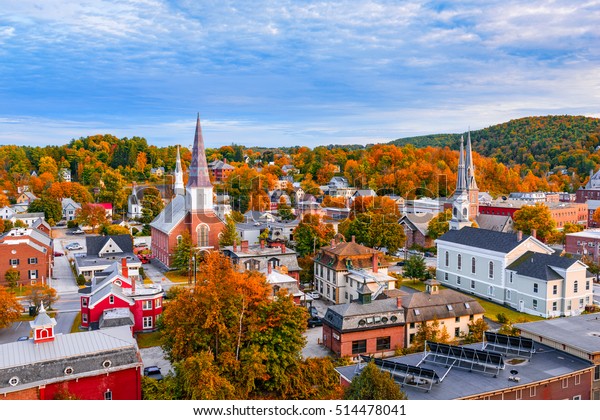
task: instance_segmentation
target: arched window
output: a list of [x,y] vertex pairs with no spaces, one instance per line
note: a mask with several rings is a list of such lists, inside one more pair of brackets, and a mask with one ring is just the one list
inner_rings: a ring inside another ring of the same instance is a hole
[[[494,264],[491,260],[489,263],[489,278],[494,278]],[[512,277],[512,272],[511,275]]]
[[178,246],[181,242],[182,240],[182,235],[178,235],[176,238]]
[[202,224],[197,227],[197,246],[200,247],[208,247],[209,245],[209,228],[206,224]]
[[473,274],[477,273],[476,272],[476,261],[475,257],[472,257],[471,266],[472,275]]
[[449,266],[449,253],[447,250],[445,253],[445,265],[446,267]]
[[462,269],[462,258],[461,254],[458,254],[457,257],[457,269],[460,270]]

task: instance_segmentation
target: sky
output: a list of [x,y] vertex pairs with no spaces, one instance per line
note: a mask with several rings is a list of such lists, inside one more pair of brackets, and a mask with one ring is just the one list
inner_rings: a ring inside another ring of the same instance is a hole
[[207,0],[0,0],[0,144],[35,145],[64,145],[74,138],[110,133],[120,138],[139,136],[158,146],[192,144],[196,116],[199,112],[207,148],[236,143],[247,147],[377,143],[414,135],[467,132],[527,116],[567,114],[600,117],[600,1],[559,0],[351,1],[255,0],[251,1]]

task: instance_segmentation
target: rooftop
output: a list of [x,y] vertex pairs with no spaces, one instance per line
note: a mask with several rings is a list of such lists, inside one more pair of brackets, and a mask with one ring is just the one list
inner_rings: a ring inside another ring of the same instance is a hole
[[516,233],[506,233],[488,230],[469,227],[464,227],[459,230],[450,230],[435,241],[448,242],[505,253],[509,252],[531,237],[527,235],[523,235],[521,240],[519,241]]
[[[512,364],[507,364],[505,368],[499,371],[497,378],[490,374],[481,373],[455,368],[449,370],[443,365],[428,362],[420,363],[420,367],[434,370],[440,377],[444,377],[443,381],[433,385],[432,389],[427,392],[423,390],[404,385],[403,389],[409,400],[446,400],[463,399],[482,394],[514,388],[568,374],[589,368],[591,363],[541,344],[535,343],[535,353],[530,361],[522,359],[522,363]],[[423,360],[424,353],[415,353],[410,355],[385,359],[414,366]],[[359,373],[361,368],[365,366],[364,362],[362,365],[353,365],[335,368],[341,375],[349,380]],[[518,371],[519,382],[510,381],[508,377],[516,375],[509,373],[513,369]],[[474,349],[482,349],[482,343],[465,346]],[[505,362],[512,360],[505,358]]]

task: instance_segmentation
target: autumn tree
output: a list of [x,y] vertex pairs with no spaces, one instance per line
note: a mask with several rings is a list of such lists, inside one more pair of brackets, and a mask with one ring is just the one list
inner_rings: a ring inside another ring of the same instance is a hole
[[142,211],[142,216],[141,221],[144,223],[150,223],[155,217],[159,215],[164,208],[164,203],[161,197],[160,192],[157,188],[153,187],[148,187],[144,189],[144,193],[141,201]]
[[464,344],[480,342],[483,341],[484,334],[489,328],[488,323],[482,318],[480,318],[476,321],[471,321],[468,325],[469,329],[469,333],[463,337],[463,342]]
[[223,228],[222,234],[219,240],[219,247],[231,246],[235,243],[240,243],[241,239],[236,229],[236,224],[234,220],[227,214],[224,230]]
[[597,224],[595,225],[600,225],[600,207],[597,207],[592,216],[592,220]]
[[4,287],[0,286],[0,329],[8,326],[19,319],[22,312],[23,312],[23,308],[21,304],[18,300],[15,294],[9,291]]
[[130,229],[124,226],[109,224],[108,223],[103,225],[100,229],[100,233],[104,235],[112,236],[115,235],[122,235],[124,234],[131,235]]
[[398,222],[398,218],[392,215],[370,212],[365,213],[360,213],[350,220],[347,230],[341,233],[346,237],[355,236],[357,242],[369,247],[376,248],[386,248],[389,253],[393,254],[405,245],[406,237],[403,227]]
[[127,197],[125,189],[125,180],[122,174],[119,171],[108,168],[103,174],[102,179],[104,186],[101,190],[99,198],[102,202],[112,203],[115,209],[122,209],[126,202]]
[[295,219],[295,215],[292,210],[291,206],[287,203],[283,197],[282,197],[278,206],[278,214],[279,216],[283,221],[287,221]]
[[20,272],[15,269],[11,268],[6,271],[5,275],[5,279],[7,283],[10,288],[13,288],[17,286],[20,280]]
[[329,244],[335,233],[331,224],[324,224],[320,223],[320,217],[306,214],[294,230],[294,239],[296,243],[295,251],[302,257],[312,254],[323,246]]
[[363,368],[359,375],[354,377],[350,385],[345,392],[344,399],[349,400],[407,400],[406,396],[401,390],[399,385],[395,383],[389,372],[380,370],[372,360]]
[[26,298],[30,303],[30,305],[36,307],[36,315],[40,309],[42,302],[46,309],[51,309],[53,304],[58,298],[56,290],[46,285],[36,284],[28,287],[28,292]]
[[57,179],[58,175],[58,166],[54,158],[50,156],[41,156],[39,163],[39,175],[46,173],[50,174],[54,178],[52,179]]
[[76,223],[82,226],[88,226],[92,227],[92,232],[95,232],[97,227],[108,222],[106,215],[106,211],[104,207],[98,204],[84,203],[86,204],[82,204],[81,208],[76,210],[74,219]]
[[535,229],[537,238],[544,241],[551,236],[555,228],[556,224],[547,206],[541,203],[537,203],[533,206],[529,205],[525,206],[515,212],[513,217],[514,223],[513,229],[517,231],[521,231],[526,234],[531,235]]
[[190,263],[192,255],[193,249],[193,244],[191,236],[188,231],[184,231],[181,236],[183,237],[179,240],[174,252],[171,266],[175,269],[182,273],[190,271]]
[[410,349],[411,351],[416,352],[423,351],[425,342],[430,341],[448,344],[453,341],[450,336],[445,326],[440,326],[439,320],[435,319],[432,321],[419,323],[415,336],[411,344]]
[[452,209],[446,209],[445,211],[440,213],[431,219],[428,224],[427,233],[428,237],[434,240],[440,237],[449,230],[449,222],[452,218]]

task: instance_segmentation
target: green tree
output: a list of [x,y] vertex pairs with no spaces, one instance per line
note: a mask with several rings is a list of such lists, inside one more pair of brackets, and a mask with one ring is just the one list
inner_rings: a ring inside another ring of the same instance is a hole
[[406,396],[401,390],[399,385],[395,383],[389,372],[382,371],[376,366],[374,362],[369,362],[362,370],[360,374],[353,379],[350,385],[345,392],[344,399],[349,400],[407,400]]
[[412,255],[405,261],[404,270],[404,276],[414,279],[424,280],[428,274],[425,260],[423,256],[419,255]]
[[225,228],[223,229],[221,237],[219,240],[219,247],[231,246],[235,243],[240,243],[241,240],[236,228],[236,224],[232,217],[227,214],[226,219]]
[[439,343],[451,343],[452,341],[445,326],[440,326],[439,320],[435,319],[432,321],[419,323],[415,336],[409,349],[414,352],[424,351],[424,345],[426,341],[431,341]]
[[117,212],[122,209],[123,209],[127,198],[125,187],[126,184],[123,176],[119,171],[108,168],[102,177],[102,181],[104,185],[100,193],[99,199],[103,202],[108,202],[113,204],[114,208]]
[[285,221],[291,220],[295,219],[295,216],[290,205],[286,203],[283,197],[278,206],[278,214],[281,219]]
[[177,270],[181,273],[187,273],[190,269],[190,263],[192,255],[193,249],[193,244],[191,236],[188,231],[183,231],[181,240],[175,248],[172,263],[172,267]]
[[444,212],[440,213],[436,216],[431,219],[428,225],[427,234],[428,237],[435,240],[441,236],[449,230],[449,222],[452,217],[452,210],[447,208]]
[[351,220],[347,232],[347,236],[355,236],[357,242],[369,247],[376,248],[380,248],[385,247],[389,253],[396,253],[398,249],[404,246],[406,238],[404,230],[402,226],[398,224],[398,218],[394,215],[367,212],[357,214],[355,218]]
[[307,255],[312,254],[323,246],[329,244],[335,233],[331,224],[321,224],[319,217],[314,217],[310,215],[306,215],[294,230],[294,239],[296,243],[295,251],[302,257]]
[[42,196],[41,198],[33,201],[29,204],[28,211],[33,213],[34,212],[44,212],[45,220],[49,222],[51,221],[55,223],[62,219],[62,208],[61,203],[57,200],[50,197]]
[[489,328],[487,323],[482,317],[476,321],[469,322],[469,332],[463,339],[464,344],[480,342],[483,340],[484,334]]
[[20,281],[20,272],[15,269],[11,268],[6,271],[5,275],[5,279],[11,289],[17,286],[19,281]]
[[524,206],[515,212],[513,217],[514,223],[513,229],[531,235],[535,229],[537,238],[544,241],[551,237],[555,228],[556,224],[547,206],[541,203],[537,203],[532,206]]
[[141,219],[142,223],[150,223],[155,217],[159,215],[164,208],[164,203],[160,195],[160,191],[154,187],[145,188],[143,197],[141,201],[142,211],[142,217]]

